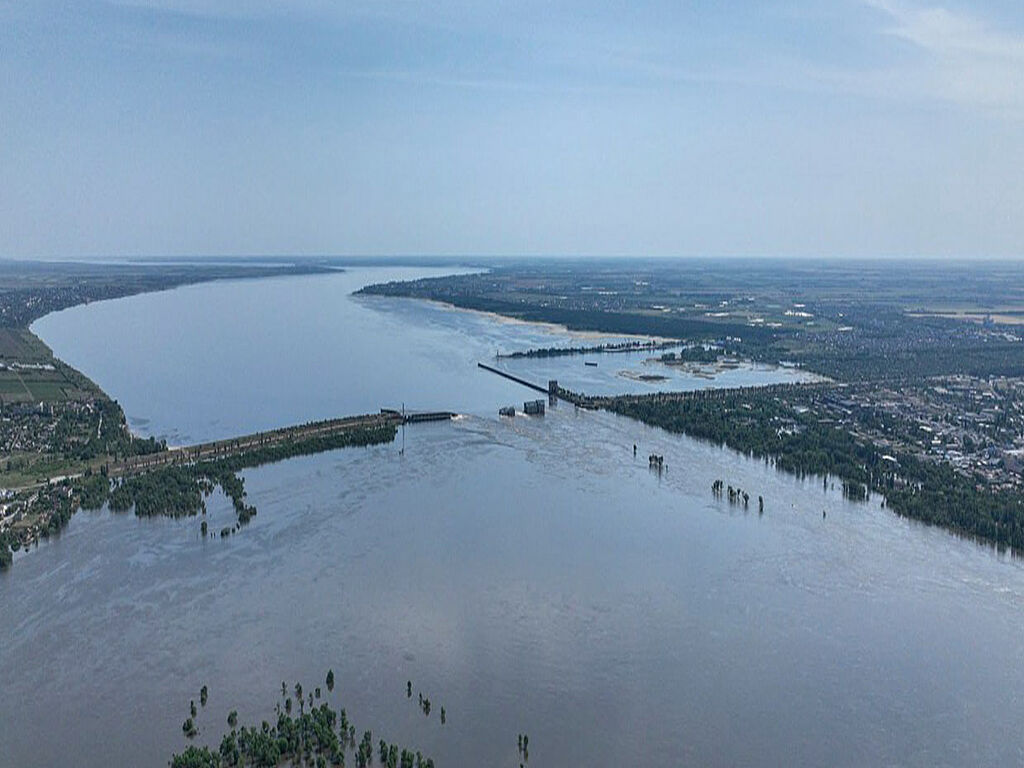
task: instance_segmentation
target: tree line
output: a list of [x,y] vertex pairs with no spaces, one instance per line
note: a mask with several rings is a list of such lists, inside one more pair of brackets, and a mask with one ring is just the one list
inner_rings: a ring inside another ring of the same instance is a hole
[[947,463],[926,460],[901,450],[893,456],[886,456],[873,445],[859,440],[847,430],[821,420],[811,411],[798,414],[781,394],[793,389],[785,387],[767,387],[758,389],[705,391],[684,396],[649,395],[608,398],[600,403],[609,410],[673,432],[681,433],[741,452],[751,458],[774,462],[775,467],[801,477],[834,475],[842,481],[844,495],[853,500],[867,500],[872,491],[884,496],[884,504],[897,514],[954,531],[1000,547],[1024,553],[1024,495],[1018,490],[989,488],[982,478],[962,475]]

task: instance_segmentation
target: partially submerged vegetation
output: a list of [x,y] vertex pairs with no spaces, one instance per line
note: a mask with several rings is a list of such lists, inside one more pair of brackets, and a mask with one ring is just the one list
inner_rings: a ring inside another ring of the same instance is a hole
[[[221,537],[248,523],[257,510],[246,502],[244,479],[237,474],[242,470],[299,456],[354,446],[368,446],[392,441],[397,433],[394,419],[367,417],[366,424],[357,424],[333,431],[318,431],[315,425],[309,429],[309,436],[259,444],[216,458],[161,466],[126,477],[112,477],[105,463],[96,473],[90,470],[81,477],[50,484],[31,492],[24,515],[37,522],[33,528],[27,525],[10,527],[0,531],[0,568],[10,565],[12,553],[39,536],[46,537],[59,531],[79,508],[96,509],[108,502],[113,511],[133,510],[140,517],[160,515],[178,517],[205,513],[205,499],[219,486],[231,501],[237,518],[236,527],[222,529]],[[170,454],[183,455],[188,451],[153,453],[154,460]],[[204,519],[202,527],[203,536],[207,534],[208,527]]]
[[707,344],[692,344],[675,351],[662,354],[659,358],[660,362],[670,365],[684,365],[694,363],[702,363],[706,364],[715,363],[726,353],[723,349],[715,345]]
[[[666,428],[725,444],[795,473],[835,475],[853,500],[881,492],[894,511],[1019,550],[1024,544],[1020,523],[1024,458],[1024,344],[1016,326],[956,319],[967,308],[996,311],[1009,318],[1024,304],[1024,290],[1003,265],[943,265],[898,264],[818,265],[813,270],[788,262],[722,264],[698,261],[653,264],[634,262],[512,264],[489,272],[370,286],[363,292],[429,298],[524,319],[558,322],[575,329],[676,339],[518,351],[507,357],[542,357],[651,349],[667,364],[711,363],[728,354],[762,362],[790,363],[830,376],[840,383],[697,395],[594,399],[559,393],[585,406],[602,406]],[[11,550],[61,529],[76,509],[102,506],[144,514],[192,515],[203,510],[205,496],[219,486],[232,501],[240,526],[252,516],[238,471],[246,466],[340,446],[321,438],[247,446],[229,456],[203,454],[179,463],[159,442],[131,437],[120,409],[82,375],[59,362],[21,323],[60,306],[229,274],[186,267],[102,269],[32,265],[0,297],[0,438],[6,441],[0,467],[0,568],[11,562]]]
[[395,423],[390,420],[379,420],[365,425],[314,436],[255,447],[221,458],[169,466],[139,475],[115,484],[111,493],[111,509],[126,510],[133,507],[138,516],[161,515],[177,516],[197,514],[202,508],[202,496],[208,496],[217,485],[232,499],[240,523],[244,524],[256,510],[244,505],[244,483],[237,473],[242,470],[299,456],[320,453],[347,447],[373,445],[392,441],[396,433]]
[[[213,280],[334,272],[333,264],[310,262],[292,264],[228,263],[208,264],[154,263],[99,264],[0,260],[0,569],[10,566],[13,551],[60,530],[78,508],[98,508],[115,489],[121,507],[136,506],[139,514],[188,513],[196,508],[196,495],[180,472],[111,489],[109,468],[141,456],[166,452],[165,443],[131,435],[121,408],[84,375],[55,357],[49,349],[27,326],[43,315],[79,304]],[[217,483],[237,499],[236,484],[218,468]]]
[[[958,472],[946,462],[928,460],[912,452],[891,447],[889,454],[851,428],[821,417],[806,404],[813,387],[827,390],[829,385],[778,385],[770,387],[602,398],[599,406],[664,429],[723,445],[798,476],[835,476],[841,480],[844,494],[854,500],[867,500],[872,491],[884,497],[884,504],[898,514],[949,529],[1000,546],[1024,552],[1024,491],[1013,488],[993,488],[980,476]],[[712,489],[721,493],[721,485]]]
[[[258,725],[238,726],[237,710],[232,710],[226,718],[230,731],[223,735],[216,750],[203,746],[190,745],[182,753],[172,755],[170,768],[274,768],[282,765],[345,766],[347,755],[358,768],[366,768],[376,760],[380,768],[434,768],[434,760],[420,752],[380,738],[375,744],[373,730],[365,730],[357,742],[357,727],[350,721],[345,708],[336,709],[322,699],[319,687],[304,696],[302,684],[297,682],[292,690],[282,681],[281,697],[274,709],[276,719],[272,722],[265,720]],[[198,715],[193,702],[181,729],[185,737],[191,739],[199,735]],[[328,672],[328,691],[333,690],[333,672]]]
[[67,402],[30,408],[18,405],[0,406],[5,433],[12,433],[16,424],[22,428],[19,445],[27,448],[30,437],[36,441],[31,450],[9,452],[0,472],[0,538],[0,570],[10,565],[15,551],[61,530],[78,509],[98,509],[107,501],[112,487],[106,469],[111,461],[155,454],[166,450],[166,445],[151,438],[141,439],[130,434],[119,405],[99,392],[92,401],[84,402]]
[[[997,263],[851,262],[809,265],[781,260],[718,262],[703,260],[664,262],[625,260],[588,263],[570,261],[508,264],[486,273],[369,286],[366,293],[427,298],[522,319],[561,323],[570,329],[676,338],[685,351],[663,354],[662,363],[714,362],[722,351],[756,362],[797,366],[833,381],[764,389],[589,399],[563,389],[558,394],[584,407],[603,407],[661,427],[725,445],[799,475],[834,475],[850,499],[867,499],[874,491],[897,513],[1019,551],[1024,549],[1024,336],[1017,321],[1024,310],[1024,290],[1017,266]],[[571,348],[513,353],[523,357],[543,357],[574,352]]]
[[529,738],[528,734],[518,733],[517,743],[518,753],[524,762],[529,762]]

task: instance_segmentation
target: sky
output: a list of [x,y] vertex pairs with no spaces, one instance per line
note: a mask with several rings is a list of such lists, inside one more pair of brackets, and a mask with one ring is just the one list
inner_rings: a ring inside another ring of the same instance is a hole
[[1017,0],[728,0],[568,2],[527,0],[0,0],[0,256],[59,258],[179,255],[561,255],[1024,258],[1024,4]]

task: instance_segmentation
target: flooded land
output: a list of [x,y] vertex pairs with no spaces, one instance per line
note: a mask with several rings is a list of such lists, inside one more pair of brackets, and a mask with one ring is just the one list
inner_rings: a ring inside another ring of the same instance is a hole
[[[531,765],[909,765],[1018,764],[1024,757],[1019,691],[1024,682],[1024,567],[1006,554],[893,515],[877,502],[844,499],[839,483],[781,473],[767,463],[614,415],[557,404],[542,417],[499,418],[497,408],[535,397],[528,389],[476,367],[485,360],[526,379],[597,395],[789,382],[806,375],[796,369],[749,364],[705,374],[652,361],[652,352],[494,361],[497,352],[574,343],[571,333],[411,299],[351,294],[366,283],[440,274],[441,270],[390,268],[197,285],[81,306],[46,316],[32,328],[61,357],[118,400],[135,432],[180,445],[386,408],[444,409],[462,414],[450,422],[408,425],[395,442],[305,456],[244,471],[248,497],[260,513],[235,537],[202,538],[197,518],[141,519],[108,511],[79,512],[61,534],[23,554],[0,577],[0,611],[6,621],[0,651],[0,765],[49,766],[73,757],[82,766],[161,765],[188,744],[180,726],[201,684],[210,686],[194,743],[216,746],[232,709],[245,724],[271,718],[279,682],[320,684],[328,668],[338,681],[326,700],[343,704],[359,731],[421,749],[440,766],[518,766],[517,734],[529,733]],[[764,498],[764,514],[711,493],[716,479]],[[406,699],[410,679],[447,713],[445,726]],[[219,493],[209,500],[212,528],[234,518],[230,501]],[[649,453],[665,457],[660,471],[650,469]],[[61,738],[39,739],[41,725]]]

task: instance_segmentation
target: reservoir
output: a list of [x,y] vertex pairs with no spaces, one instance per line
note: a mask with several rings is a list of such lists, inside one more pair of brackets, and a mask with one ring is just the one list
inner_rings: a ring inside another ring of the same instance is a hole
[[[603,765],[812,766],[1019,764],[1024,758],[1024,571],[1019,562],[948,533],[896,518],[877,503],[851,503],[817,477],[801,480],[740,455],[602,412],[581,412],[561,402],[542,418],[498,418],[497,407],[534,398],[533,392],[475,366],[500,351],[591,343],[561,329],[512,322],[423,302],[351,295],[365,283],[442,273],[425,269],[358,269],[336,275],[213,283],[78,307],[43,318],[32,327],[60,357],[84,372],[121,403],[135,431],[181,444],[388,407],[454,410],[464,415],[452,422],[411,425],[395,444],[308,456],[245,472],[247,493],[259,514],[237,536],[203,540],[197,518],[175,520],[80,512],[61,535],[21,556],[0,578],[0,765],[163,765],[187,744],[180,727],[203,684],[210,700],[198,715],[199,742],[216,746],[233,708],[243,724],[273,719],[282,681],[312,690],[332,668],[337,682],[329,700],[345,707],[357,729],[422,751],[442,766],[518,766],[517,733],[528,733],[532,766]],[[642,354],[593,356],[504,361],[520,377],[603,393],[720,386],[723,382],[674,372],[665,382],[618,375],[655,366]],[[764,516],[711,495],[716,478],[766,499]],[[766,368],[729,371],[733,385],[793,381],[801,372]],[[214,496],[210,516],[213,530],[233,519],[229,501]],[[448,712],[445,726],[416,707],[418,690]],[[665,456],[663,473],[648,468],[650,452]]]

